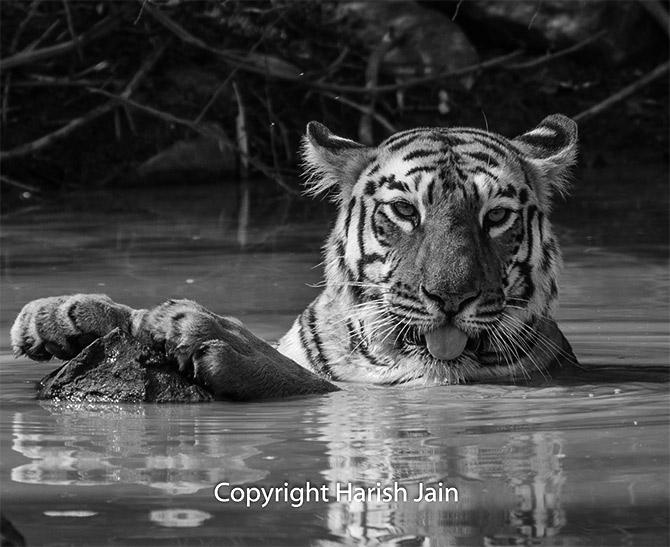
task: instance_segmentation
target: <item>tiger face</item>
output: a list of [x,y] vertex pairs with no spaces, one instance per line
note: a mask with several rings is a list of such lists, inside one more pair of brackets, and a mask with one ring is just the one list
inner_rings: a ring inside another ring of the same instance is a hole
[[489,132],[470,128],[419,128],[395,134],[374,148],[335,136],[315,121],[309,124],[303,149],[313,194],[331,191],[339,206],[339,215],[326,246],[326,285],[335,296],[346,301],[352,324],[358,325],[366,344],[382,355],[422,362],[433,370],[443,365],[456,365],[471,361],[490,366],[512,369],[520,358],[538,321],[550,317],[557,298],[560,251],[548,217],[552,195],[564,191],[568,172],[576,158],[577,124],[562,115],[552,115],[531,131],[511,140]]

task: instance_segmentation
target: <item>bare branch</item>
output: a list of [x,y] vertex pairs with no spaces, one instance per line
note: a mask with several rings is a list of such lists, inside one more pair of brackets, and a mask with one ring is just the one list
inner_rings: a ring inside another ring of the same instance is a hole
[[[76,41],[76,35],[73,22],[72,15],[69,4],[68,0],[62,0],[66,17],[67,26],[73,41]],[[79,60],[83,62],[83,54],[81,46],[81,43],[77,42],[75,47]]]
[[[24,144],[8,151],[0,151],[0,160],[4,160],[22,156],[36,152],[50,145],[68,135],[77,129],[87,124],[115,108],[118,104],[116,100],[112,100],[97,107],[83,116],[76,118],[57,130],[29,143]],[[133,93],[140,82],[157,62],[164,52],[168,44],[166,42],[154,50],[150,56],[146,59],[140,68],[127,85],[120,96],[123,98],[127,98]]]
[[371,114],[374,119],[391,133],[395,133],[399,130],[382,115],[376,112],[371,111],[369,107],[355,102],[349,99],[327,92],[323,92],[322,95],[326,97],[351,107],[365,114]]
[[25,191],[29,191],[35,193],[39,193],[40,189],[34,186],[21,182],[2,174],[0,177],[0,181]]
[[663,29],[666,34],[670,37],[670,15],[666,9],[665,9],[660,1],[656,0],[638,0],[643,7],[658,23]]
[[[387,52],[395,45],[396,41],[392,36],[390,32],[386,32],[379,43],[370,54],[368,60],[365,72],[366,88],[371,89],[377,86],[382,61]],[[372,119],[375,113],[375,107],[378,93],[371,92],[369,96],[367,109],[363,111],[359,123],[358,134],[360,142],[367,145],[372,145],[374,140],[373,136]]]
[[534,68],[538,66],[549,62],[582,49],[588,45],[595,42],[607,34],[607,31],[603,30],[567,48],[540,57],[529,61],[504,66],[506,69],[519,70],[523,69]]
[[104,19],[97,24],[89,31],[70,41],[39,49],[23,51],[4,59],[0,59],[0,71],[6,70],[20,66],[37,62],[61,55],[95,39],[102,37],[112,31],[119,23],[119,17],[110,16]]
[[[201,135],[212,138],[224,141],[226,145],[239,153],[239,149],[222,130],[210,124],[204,124],[196,123],[190,120],[176,116],[168,112],[162,111],[123,97],[119,95],[114,95],[103,90],[95,89],[91,89],[92,92],[98,93],[113,98],[113,102],[118,102],[146,113],[168,122],[184,126]],[[249,164],[269,178],[274,180],[289,193],[296,195],[299,193],[285,184],[282,180],[277,178],[271,168],[258,159],[252,156],[248,156]]]
[[460,77],[486,69],[502,65],[509,61],[518,57],[522,54],[522,50],[515,50],[513,52],[489,59],[489,60],[456,70],[446,71],[436,74],[404,81],[400,83],[370,87],[366,87],[321,83],[300,82],[315,88],[333,92],[364,94],[371,93],[381,93],[399,90],[435,82],[445,79]]
[[265,68],[254,63],[253,59],[246,58],[229,50],[223,50],[210,46],[187,31],[163,12],[145,4],[144,10],[151,14],[154,18],[184,42],[209,52],[218,56],[231,65],[238,67],[242,70],[278,79],[286,80],[317,89],[334,92],[366,94],[373,93],[382,93],[430,83],[449,78],[461,77],[482,70],[501,65],[521,55],[522,51],[518,50],[459,70],[447,71],[433,75],[405,81],[397,84],[369,87],[332,84],[325,82],[314,82],[287,71],[269,71]]
[[34,16],[42,0],[34,0],[31,4],[28,12],[25,18],[21,22],[18,27],[13,37],[9,47],[9,53],[15,53],[18,47],[18,43],[25,29],[31,20]]
[[576,121],[583,121],[593,117],[633,94],[639,90],[665,74],[670,68],[670,61],[666,61],[633,83],[588,109],[572,117]]

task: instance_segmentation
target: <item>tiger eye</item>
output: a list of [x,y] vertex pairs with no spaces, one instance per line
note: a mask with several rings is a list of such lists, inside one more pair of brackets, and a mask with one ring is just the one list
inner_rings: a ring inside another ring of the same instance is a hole
[[509,217],[511,213],[511,210],[505,208],[497,207],[487,212],[485,217],[488,225],[493,226],[499,225],[505,222]]
[[406,220],[415,220],[418,216],[418,212],[416,208],[411,204],[405,201],[396,201],[391,204],[394,213],[399,217]]

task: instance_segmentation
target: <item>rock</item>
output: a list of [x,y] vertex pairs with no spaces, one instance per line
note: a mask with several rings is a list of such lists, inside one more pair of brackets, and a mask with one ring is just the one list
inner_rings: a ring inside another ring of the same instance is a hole
[[[386,33],[390,32],[396,44],[383,57],[382,70],[401,80],[459,69],[479,62],[477,52],[460,28],[443,14],[421,6],[413,2],[347,2],[339,5],[339,13],[350,20],[364,41],[373,49],[379,44]],[[466,89],[470,89],[474,81],[472,74],[461,79],[461,83]]]
[[182,177],[186,174],[201,173],[233,173],[236,167],[236,157],[233,148],[223,140],[207,137],[202,137],[194,139],[177,141],[167,148],[159,152],[140,165],[137,169],[138,176],[145,177],[163,175]]
[[130,403],[145,402],[168,403],[191,403],[212,401],[214,396],[178,373],[176,366],[167,359],[165,355],[139,342],[117,328],[104,337],[96,340],[84,349],[79,355],[45,377],[37,385],[38,399],[54,399],[72,401]]
[[40,380],[37,387],[38,399],[54,399],[72,402],[96,402],[133,403],[144,402],[167,403],[193,403],[217,400],[249,401],[326,393],[339,390],[337,386],[305,369],[241,326],[236,326],[235,331],[225,332],[220,339],[203,342],[193,357],[197,380],[179,373],[176,361],[163,351],[136,339],[117,329],[87,346],[80,354]]

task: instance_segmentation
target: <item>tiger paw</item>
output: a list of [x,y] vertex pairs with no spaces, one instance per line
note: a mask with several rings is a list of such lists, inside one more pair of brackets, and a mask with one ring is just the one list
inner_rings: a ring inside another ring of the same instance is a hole
[[134,322],[134,334],[141,340],[148,342],[163,349],[168,357],[176,359],[181,373],[189,376],[193,376],[193,356],[201,344],[208,340],[217,339],[231,341],[238,338],[243,339],[246,330],[238,319],[231,317],[225,317],[217,315],[195,302],[188,300],[171,299],[143,314],[140,321]]
[[23,307],[12,326],[10,336],[14,355],[18,357],[24,354],[34,360],[40,361],[49,360],[54,356],[60,359],[68,359],[78,355],[81,350],[95,340],[117,327],[123,327],[127,325],[132,312],[130,308],[114,303],[108,296],[93,294],[78,294],[43,298],[31,301]]

